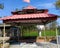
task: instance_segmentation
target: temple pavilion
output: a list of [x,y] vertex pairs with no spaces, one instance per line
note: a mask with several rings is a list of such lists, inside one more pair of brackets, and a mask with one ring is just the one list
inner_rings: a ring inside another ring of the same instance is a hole
[[[11,24],[12,26],[17,25],[17,26],[22,25],[28,25],[29,23],[29,25],[33,24],[40,25],[45,25],[56,20],[57,20],[57,18],[58,16],[54,14],[50,14],[48,13],[48,9],[37,9],[37,8],[30,5],[27,6],[23,8],[21,9],[23,10],[15,11],[10,12],[13,14],[10,16],[4,17],[0,19],[1,20],[3,20],[4,26],[4,37],[5,35],[5,24]],[[17,30],[19,30],[18,28]],[[15,27],[15,29],[16,29],[16,28]],[[16,32],[16,34],[17,34],[17,33]],[[21,32],[21,34],[22,34],[22,33]]]

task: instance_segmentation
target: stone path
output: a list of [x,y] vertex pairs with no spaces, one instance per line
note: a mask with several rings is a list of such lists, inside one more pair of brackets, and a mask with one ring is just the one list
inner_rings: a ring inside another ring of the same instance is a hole
[[[13,44],[9,47],[12,48],[57,48],[57,45],[52,43],[46,43],[48,44],[42,43],[36,45],[35,43],[31,44],[33,43],[22,43],[20,44]],[[59,47],[60,48],[60,44]]]
[[23,43],[19,44],[14,44],[10,45],[10,48],[28,48],[26,47],[31,48],[43,48],[40,46],[35,45],[37,44],[27,43],[29,44]]
[[10,45],[10,48],[20,48],[19,44],[13,44],[15,45]]

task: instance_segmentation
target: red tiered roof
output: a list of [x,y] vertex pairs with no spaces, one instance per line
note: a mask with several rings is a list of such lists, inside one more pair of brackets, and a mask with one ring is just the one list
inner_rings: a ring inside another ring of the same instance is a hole
[[36,18],[47,18],[56,17],[56,15],[50,14],[41,13],[37,14],[26,14],[18,15],[14,15],[2,18],[2,20],[6,20],[13,19],[29,19],[33,18],[31,19]]
[[48,23],[56,20],[57,19],[57,15],[52,14],[48,14],[48,10],[46,9],[41,9],[43,10],[39,9],[36,9],[36,8],[32,6],[28,6],[24,8],[23,7],[22,11],[20,11],[12,12],[13,15],[11,16],[5,17],[0,19],[3,20],[4,23],[13,22],[28,23],[38,23],[43,24],[43,22],[46,23]]

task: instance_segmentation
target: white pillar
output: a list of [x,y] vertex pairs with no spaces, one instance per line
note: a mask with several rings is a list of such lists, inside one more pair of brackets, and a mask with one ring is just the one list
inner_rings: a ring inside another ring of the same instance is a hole
[[56,32],[57,44],[57,48],[59,48],[58,39],[58,31],[56,27]]
[[39,37],[41,37],[41,30],[39,33]]
[[4,32],[3,30],[4,34],[3,37],[5,37],[5,22],[4,25]]
[[[5,37],[5,23],[2,25],[4,26],[3,29],[3,38]],[[5,43],[4,39],[3,40],[3,48],[4,48],[4,43]]]
[[45,24],[44,27],[44,33],[45,41],[46,43],[46,37],[45,28]]

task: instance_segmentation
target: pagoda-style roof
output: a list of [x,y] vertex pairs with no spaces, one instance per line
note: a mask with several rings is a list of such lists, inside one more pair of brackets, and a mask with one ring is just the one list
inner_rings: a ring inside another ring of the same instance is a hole
[[34,23],[45,24],[56,20],[57,19],[57,15],[51,14],[48,13],[48,9],[36,9],[36,8],[32,6],[28,6],[19,11],[12,12],[10,12],[14,15],[10,16],[7,17],[1,18],[2,19],[4,23],[10,23],[14,22],[23,23]]
[[23,23],[21,24],[27,23],[40,24],[45,24],[56,20],[57,19],[57,15],[49,14],[41,13],[39,14],[28,14],[18,15],[14,15],[2,18],[3,22],[6,23],[14,23],[12,22],[19,23]]
[[27,14],[15,15],[10,16],[2,18],[2,20],[7,20],[18,19],[32,19],[35,18],[33,19],[39,18],[37,19],[45,18],[49,19],[48,18],[56,17],[58,15],[50,14],[41,13],[37,13],[35,14]]

